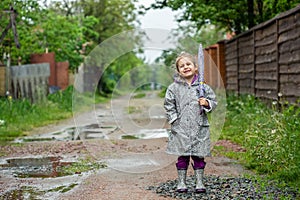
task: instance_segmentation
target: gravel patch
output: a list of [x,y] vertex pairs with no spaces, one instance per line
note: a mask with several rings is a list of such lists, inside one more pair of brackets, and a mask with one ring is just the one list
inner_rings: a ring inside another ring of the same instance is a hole
[[259,184],[258,181],[246,178],[236,177],[225,177],[213,176],[209,175],[204,178],[204,183],[206,187],[207,192],[203,194],[199,194],[194,192],[195,180],[193,176],[189,176],[186,181],[188,188],[188,193],[180,193],[176,192],[177,179],[168,181],[157,186],[150,186],[146,189],[149,190],[154,191],[157,195],[165,197],[171,197],[177,199],[194,199],[221,200],[234,200],[263,199],[267,199],[278,200],[283,198],[286,199],[297,199],[300,197],[294,189],[288,188],[281,189],[270,183],[270,184],[264,186]]

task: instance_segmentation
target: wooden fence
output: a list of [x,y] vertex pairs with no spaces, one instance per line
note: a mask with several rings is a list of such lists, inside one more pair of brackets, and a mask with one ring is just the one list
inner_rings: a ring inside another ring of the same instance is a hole
[[39,64],[31,64],[27,65],[15,66],[10,67],[10,80],[9,80],[12,94],[13,98],[27,98],[32,102],[36,102],[41,101],[45,99],[48,93],[48,81],[50,74],[50,70],[49,63],[41,63]]
[[252,94],[260,98],[270,100],[278,100],[281,98],[290,102],[295,103],[300,97],[300,11],[300,5],[295,8],[283,13],[268,21],[254,27],[250,30],[232,39],[225,42],[226,87],[226,89],[242,93]]

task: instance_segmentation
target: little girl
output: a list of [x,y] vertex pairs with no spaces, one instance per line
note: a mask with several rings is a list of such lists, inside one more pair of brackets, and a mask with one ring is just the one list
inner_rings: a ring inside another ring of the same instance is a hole
[[[216,97],[214,91],[206,84],[203,85],[204,93],[204,97],[199,98],[199,89],[198,70],[194,56],[186,53],[181,53],[176,60],[176,66],[177,72],[174,77],[174,82],[170,84],[166,92],[165,97],[164,106],[169,124],[171,124],[171,132],[168,143],[166,152],[169,154],[178,155],[178,159],[176,164],[178,175],[178,179],[177,192],[187,192],[186,179],[187,171],[191,157],[193,161],[192,165],[195,173],[196,181],[196,185],[195,192],[200,193],[205,193],[206,189],[203,183],[203,176],[206,163],[203,158],[210,155],[210,132],[208,119],[206,113],[212,111],[217,105]],[[201,114],[200,107],[201,105],[204,111]]]

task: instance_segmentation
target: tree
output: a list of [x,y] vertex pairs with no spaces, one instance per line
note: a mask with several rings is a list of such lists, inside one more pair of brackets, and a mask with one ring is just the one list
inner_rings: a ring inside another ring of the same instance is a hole
[[[18,11],[17,22],[17,28],[21,46],[20,50],[13,45],[13,34],[11,31],[7,34],[5,42],[0,44],[3,50],[10,52],[12,60],[12,65],[16,65],[21,58],[22,64],[29,63],[31,53],[43,53],[47,50],[55,53],[57,61],[69,61],[71,70],[76,70],[79,66],[95,47],[107,39],[121,32],[134,29],[136,22],[136,16],[137,12],[134,4],[135,0],[74,0],[50,1],[33,0],[19,1],[4,0],[0,2],[0,9],[9,9],[11,5]],[[125,55],[128,57],[114,62],[109,73],[117,75],[117,78],[135,66],[143,62],[134,55]],[[109,50],[117,52],[124,47],[114,43],[115,48]],[[0,18],[1,24],[7,24],[9,17]],[[103,82],[108,81],[112,76],[103,76]],[[137,36],[131,44],[137,44],[140,39]],[[104,68],[103,63],[97,63],[100,67]],[[138,47],[134,47],[131,49],[138,49]]]
[[14,34],[11,28],[8,30],[0,44],[1,54],[1,58],[4,53],[10,54],[12,61],[16,63],[19,59],[16,53],[21,51],[25,48],[23,44],[23,30],[27,31],[29,26],[31,26],[32,22],[36,20],[38,16],[34,13],[40,13],[41,11],[37,2],[33,0],[29,0],[25,2],[23,1],[16,1],[16,2],[8,0],[4,0],[0,2],[0,22],[1,24],[0,29],[0,33],[4,36],[5,29],[10,22],[10,16],[8,11],[12,9],[16,12],[15,21],[15,27],[18,34],[18,40],[20,44],[20,48],[16,43]]
[[[10,31],[6,39],[6,40],[10,42],[2,43],[3,49],[11,54],[12,65],[16,65],[20,58],[22,63],[29,63],[30,55],[33,53],[44,53],[47,49],[52,52],[56,52],[56,61],[69,61],[71,70],[75,70],[83,60],[83,47],[86,43],[91,42],[90,38],[97,36],[97,33],[93,31],[92,27],[98,22],[95,18],[88,16],[84,18],[80,18],[77,16],[68,17],[58,14],[52,10],[41,6],[36,0],[16,1],[11,4],[10,4],[8,0],[1,2],[1,8],[7,9],[12,5],[17,11],[18,15],[16,19],[17,21],[17,27],[21,48],[19,49],[12,43],[13,39],[13,35]],[[6,20],[8,19],[3,19],[4,24]]]
[[183,10],[183,14],[177,18],[178,22],[184,21],[188,21],[193,22],[197,26],[198,30],[205,24],[206,20],[210,20],[212,24],[225,29],[230,32],[234,32],[237,34],[249,29],[255,25],[263,22],[274,17],[276,15],[281,12],[283,12],[296,6],[300,1],[298,0],[230,0],[232,1],[224,0],[219,1],[211,0],[156,0],[156,3],[152,4],[151,8],[160,9],[165,7],[169,7],[174,10]]
[[197,29],[192,25],[188,24],[189,25],[181,26],[180,30],[175,30],[175,36],[177,41],[178,41],[175,48],[164,50],[160,57],[159,57],[154,61],[157,63],[163,62],[166,66],[172,66],[173,63],[176,58],[180,52],[185,51],[189,51],[189,53],[196,53],[198,50],[198,44],[201,43],[203,47],[206,47],[215,44],[219,41],[223,39],[225,39],[225,30],[219,28],[214,25],[210,24],[206,24],[200,28],[199,32],[194,31]]
[[[140,72],[142,71],[132,70],[134,67],[142,68],[143,61],[139,58],[133,52],[129,52],[121,56],[113,62],[110,65],[103,73],[100,81],[98,87],[99,92],[103,94],[104,93],[112,93],[118,81],[120,81],[127,72],[128,74],[126,75],[133,86],[136,81],[136,79],[141,79],[147,77],[147,73],[137,73],[136,72]],[[137,74],[131,74],[135,73]]]
[[[134,3],[137,0],[125,0],[121,1],[117,0],[103,0],[99,1],[95,0],[80,0],[77,5],[82,11],[84,16],[93,16],[99,20],[97,24],[92,29],[97,32],[98,36],[96,40],[96,44],[100,44],[109,38],[124,31],[133,30],[137,21],[136,14],[137,12]],[[111,47],[114,48],[109,48],[108,52],[102,52],[102,51],[95,53],[102,59],[98,59],[98,63],[92,63],[100,68],[103,72],[100,80],[98,86],[98,90],[102,93],[111,93],[115,86],[117,81],[126,73],[136,66],[141,66],[142,60],[137,57],[134,52],[128,53],[122,56],[116,60],[107,68],[103,66],[109,62],[105,57],[109,57],[109,55],[119,54],[115,52],[122,52],[122,47],[127,45],[121,41],[119,42],[123,44],[116,44],[118,41],[112,41]],[[134,42],[130,40],[134,37],[130,37],[126,39],[128,39],[133,49],[139,48],[139,42],[140,38],[136,37]],[[131,75],[130,80],[133,81],[135,77]]]
[[134,2],[137,0],[121,0],[123,1],[115,0],[100,0],[102,1],[94,0],[79,0],[77,5],[81,8],[84,16],[93,16],[99,20],[97,24],[93,27],[95,31],[99,34],[97,40],[98,44],[110,37],[123,31],[132,29],[134,28],[134,24],[136,20],[136,14]]

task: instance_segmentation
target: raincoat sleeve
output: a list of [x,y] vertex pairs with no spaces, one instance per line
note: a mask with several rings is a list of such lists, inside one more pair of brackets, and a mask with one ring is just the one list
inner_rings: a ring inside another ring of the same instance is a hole
[[166,112],[166,116],[169,124],[172,124],[178,117],[178,115],[176,107],[176,102],[174,93],[168,88],[165,95],[164,106]]
[[205,96],[208,102],[209,106],[205,107],[205,105],[203,108],[205,112],[210,112],[216,108],[217,107],[217,103],[216,96],[213,90],[207,85],[205,85]]

